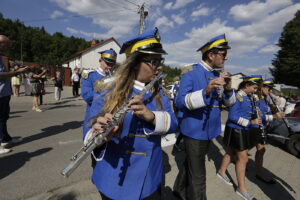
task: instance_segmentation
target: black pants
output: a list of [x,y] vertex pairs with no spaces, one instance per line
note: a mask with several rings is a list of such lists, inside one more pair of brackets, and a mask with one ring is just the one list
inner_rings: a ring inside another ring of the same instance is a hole
[[41,94],[40,93],[39,98],[40,104],[38,105],[43,105],[43,95]]
[[205,157],[209,148],[210,140],[198,140],[185,136],[184,135],[184,140],[186,152],[186,159],[183,165],[179,168],[179,173],[175,181],[174,188],[174,194],[184,200],[207,200],[206,193],[206,178]]
[[[143,199],[144,200],[161,200],[161,190],[159,187],[159,189],[149,196]],[[99,192],[102,199],[103,200],[113,200],[109,198],[104,195],[103,193]]]
[[5,142],[7,142],[11,140],[12,139],[10,135],[8,134],[7,127],[7,121],[9,118],[10,108],[9,104],[10,100],[10,96],[5,96],[7,97],[1,97],[0,100],[0,143]]
[[72,90],[73,88],[72,93],[73,91],[73,96],[79,96],[79,91],[78,93],[80,82],[78,81],[73,81],[73,85]]

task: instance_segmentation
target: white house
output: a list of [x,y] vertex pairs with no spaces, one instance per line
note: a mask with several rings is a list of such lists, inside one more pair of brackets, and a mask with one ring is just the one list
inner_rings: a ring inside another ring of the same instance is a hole
[[105,40],[101,40],[98,44],[95,39],[92,42],[90,47],[76,53],[63,62],[63,66],[65,67],[69,67],[73,70],[75,67],[83,69],[95,69],[100,66],[99,65],[99,61],[100,55],[98,52],[110,49],[110,48],[114,49],[117,53],[117,62],[119,63],[123,62],[126,58],[127,57],[123,54],[119,54],[120,49],[121,47],[119,43],[112,37],[110,38]]
[[235,73],[237,74],[232,74],[231,76],[232,84],[232,88],[236,90],[237,90],[239,85],[242,81],[241,77],[247,76],[245,74],[241,73]]

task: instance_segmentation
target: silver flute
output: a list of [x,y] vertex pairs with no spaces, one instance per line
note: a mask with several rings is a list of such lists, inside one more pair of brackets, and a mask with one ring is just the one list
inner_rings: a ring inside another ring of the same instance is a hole
[[[114,114],[112,120],[108,121],[108,122],[105,126],[104,124],[103,130],[99,131],[96,131],[95,133],[81,149],[71,158],[71,162],[69,164],[66,168],[62,170],[61,174],[65,177],[69,177],[74,171],[91,153],[96,147],[100,146],[105,143],[104,138],[113,130],[115,126],[117,126],[121,124],[125,115],[130,109],[129,110],[130,104],[128,99]],[[152,89],[155,83],[157,82],[161,79],[166,77],[166,74],[163,74],[161,71],[151,82],[146,85],[144,89],[133,96],[129,99],[133,99],[136,95],[142,96]]]
[[[222,96],[224,92],[224,87],[217,89],[218,95],[218,99],[222,99]],[[224,72],[224,68],[219,69],[215,70],[216,71],[219,73],[219,78],[222,72]],[[209,80],[212,80],[216,78],[210,77],[209,76]]]
[[[218,98],[221,99],[222,99],[222,96],[224,92],[224,87],[220,88],[218,90]],[[222,69],[218,70],[220,76],[218,77],[221,77],[221,73],[224,72],[224,68],[220,68]]]

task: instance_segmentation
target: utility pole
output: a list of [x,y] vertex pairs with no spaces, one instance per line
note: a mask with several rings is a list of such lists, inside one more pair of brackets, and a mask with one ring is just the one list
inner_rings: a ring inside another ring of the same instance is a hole
[[145,18],[147,17],[148,13],[148,12],[144,10],[144,2],[140,8],[139,12],[138,13],[140,14],[139,29],[139,34],[142,34],[144,27]]

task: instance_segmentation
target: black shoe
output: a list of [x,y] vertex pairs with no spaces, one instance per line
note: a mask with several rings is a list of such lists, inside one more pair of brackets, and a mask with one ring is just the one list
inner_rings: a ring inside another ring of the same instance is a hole
[[274,179],[266,180],[263,178],[257,175],[256,174],[256,178],[261,181],[267,184],[276,184],[276,181]]

